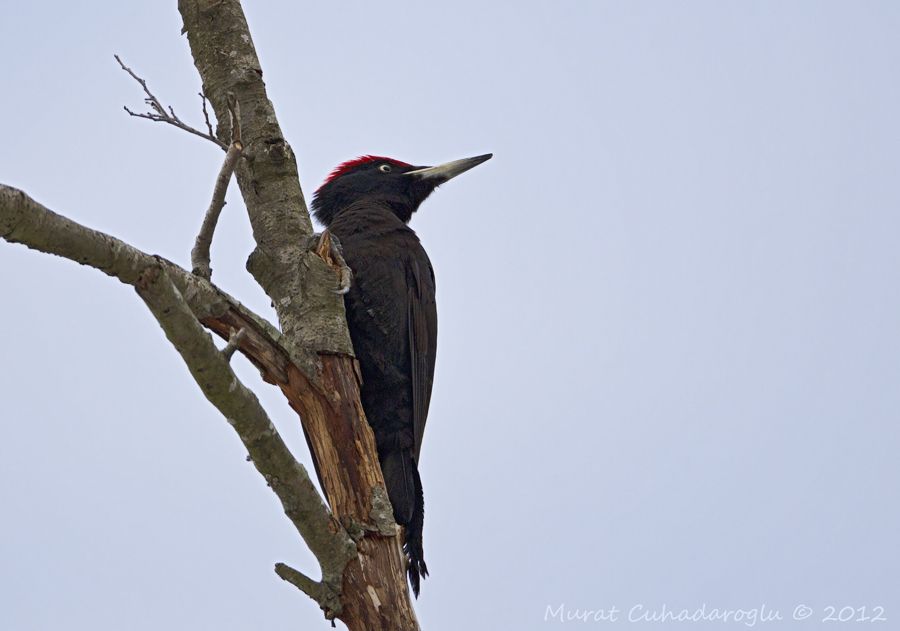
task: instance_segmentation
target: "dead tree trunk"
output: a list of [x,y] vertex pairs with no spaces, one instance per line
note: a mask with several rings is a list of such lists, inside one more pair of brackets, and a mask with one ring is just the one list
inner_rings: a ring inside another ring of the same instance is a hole
[[[419,629],[409,596],[399,535],[387,497],[372,434],[360,403],[360,378],[346,326],[342,299],[334,290],[340,277],[327,247],[314,248],[313,230],[300,186],[294,154],[283,136],[263,84],[262,72],[239,0],[179,0],[178,6],[203,89],[220,121],[232,121],[232,125],[220,124],[213,141],[229,151],[211,209],[223,195],[233,167],[251,222],[256,245],[247,267],[272,300],[281,326],[276,328],[222,292],[208,280],[209,265],[198,275],[57,215],[15,189],[0,185],[0,238],[92,266],[135,288],[188,366],[202,391],[235,428],[255,465],[282,502],[286,513],[321,564],[322,578],[317,581],[282,563],[275,566],[278,574],[317,601],[328,618],[340,618],[352,631],[411,630]],[[241,384],[231,370],[228,360],[237,349],[258,367],[266,381],[278,386],[302,421],[331,508],[324,505],[302,465],[292,457],[253,393]],[[169,122],[203,137],[213,136],[187,127],[171,111],[171,117],[138,77],[123,65],[143,86],[156,113],[144,117]],[[224,351],[218,351],[204,327],[229,341]]]

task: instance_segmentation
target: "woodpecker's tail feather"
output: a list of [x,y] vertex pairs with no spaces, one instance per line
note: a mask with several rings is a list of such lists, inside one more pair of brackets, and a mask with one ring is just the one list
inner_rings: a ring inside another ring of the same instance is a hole
[[414,462],[413,469],[416,486],[416,499],[411,522],[406,528],[406,540],[404,547],[408,562],[408,576],[414,595],[418,597],[420,590],[420,578],[428,577],[428,570],[424,559],[423,544],[424,498],[422,487],[417,467]]
[[408,563],[408,576],[414,595],[418,597],[420,589],[420,580],[429,574],[424,559],[422,539],[424,516],[424,495],[416,463],[409,449],[397,449],[380,454],[381,466],[396,522],[405,529],[406,540],[404,544],[404,550]]

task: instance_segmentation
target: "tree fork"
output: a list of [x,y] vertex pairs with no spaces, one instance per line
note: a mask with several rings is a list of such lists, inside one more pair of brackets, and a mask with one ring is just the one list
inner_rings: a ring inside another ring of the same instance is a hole
[[[241,105],[241,127],[246,159],[239,162],[235,173],[249,214],[257,246],[247,266],[273,302],[285,337],[300,359],[287,364],[282,375],[270,375],[300,416],[332,511],[357,542],[359,555],[347,565],[343,573],[339,617],[352,631],[418,630],[405,578],[405,564],[377,456],[373,434],[366,420],[360,400],[360,378],[346,326],[342,297],[334,291],[340,272],[307,246],[313,230],[300,185],[294,154],[282,134],[262,79],[263,74],[239,0],[179,0],[179,7],[195,64],[218,120],[228,120],[227,95],[232,91]],[[210,320],[203,322],[228,340],[237,322],[223,329]],[[303,326],[312,320],[324,326]],[[223,142],[226,129],[217,130]]]

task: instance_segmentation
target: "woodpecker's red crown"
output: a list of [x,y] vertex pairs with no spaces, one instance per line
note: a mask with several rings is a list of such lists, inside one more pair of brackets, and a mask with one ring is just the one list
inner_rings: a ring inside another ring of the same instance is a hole
[[391,164],[400,167],[411,167],[412,165],[392,158],[372,155],[363,155],[340,164],[332,170],[316,192],[329,183],[341,176],[355,169],[360,166],[374,162],[382,162]]

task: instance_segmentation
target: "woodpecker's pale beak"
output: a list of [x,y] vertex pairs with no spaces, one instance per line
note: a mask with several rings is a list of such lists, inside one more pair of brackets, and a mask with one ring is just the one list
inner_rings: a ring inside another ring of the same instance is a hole
[[490,159],[494,155],[490,153],[474,157],[461,159],[434,166],[421,168],[411,171],[406,172],[405,175],[411,175],[423,180],[437,181],[437,183],[443,183],[453,178]]

